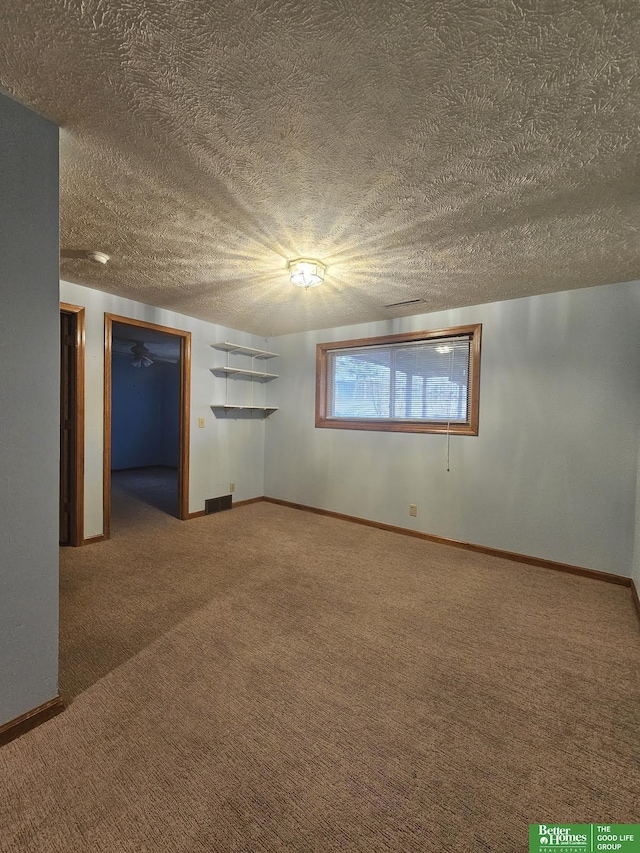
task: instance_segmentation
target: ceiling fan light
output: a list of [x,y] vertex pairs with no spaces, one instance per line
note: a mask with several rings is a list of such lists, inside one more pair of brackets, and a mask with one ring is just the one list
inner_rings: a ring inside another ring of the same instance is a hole
[[325,265],[316,260],[302,259],[297,259],[289,263],[290,279],[293,284],[306,289],[320,285],[323,282],[325,274]]

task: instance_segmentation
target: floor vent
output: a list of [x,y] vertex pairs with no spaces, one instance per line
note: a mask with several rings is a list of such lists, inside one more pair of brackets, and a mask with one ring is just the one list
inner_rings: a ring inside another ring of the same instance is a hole
[[227,510],[232,508],[232,495],[230,494],[219,497],[209,499],[205,501],[205,515]]

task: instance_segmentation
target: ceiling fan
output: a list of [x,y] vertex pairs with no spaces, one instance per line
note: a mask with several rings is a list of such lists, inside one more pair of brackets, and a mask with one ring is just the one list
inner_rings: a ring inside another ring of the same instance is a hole
[[134,368],[149,367],[159,358],[146,347],[141,341],[136,341],[134,345],[130,349],[132,355],[131,360],[131,364]]
[[134,341],[132,346],[127,346],[132,342],[114,338],[113,343],[113,349],[114,355],[127,356],[133,368],[147,368],[156,363],[169,363],[174,364],[178,362],[179,358],[168,355],[162,355],[154,353],[146,347],[143,341]]

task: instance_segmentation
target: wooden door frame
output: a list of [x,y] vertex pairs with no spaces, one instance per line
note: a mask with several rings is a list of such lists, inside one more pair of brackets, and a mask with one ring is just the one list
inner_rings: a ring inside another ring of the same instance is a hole
[[84,544],[84,454],[85,430],[85,307],[60,302],[59,313],[73,316],[75,321],[75,360],[73,374],[73,390],[75,402],[74,411],[74,446],[72,456],[72,467],[73,471],[72,482],[70,536],[69,544],[76,547]]
[[185,331],[127,317],[105,313],[104,381],[103,452],[103,534],[105,539],[110,538],[111,522],[111,477],[112,405],[112,328],[115,323],[157,331],[180,338],[180,397],[179,430],[178,499],[178,518],[185,521],[189,516],[189,470],[190,448],[190,396],[191,374],[191,332]]

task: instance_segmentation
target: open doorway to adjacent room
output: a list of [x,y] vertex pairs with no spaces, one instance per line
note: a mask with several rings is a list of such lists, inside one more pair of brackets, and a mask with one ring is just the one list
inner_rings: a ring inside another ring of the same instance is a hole
[[112,525],[131,521],[139,508],[148,509],[183,519],[188,517],[189,423],[189,402],[191,333],[106,313],[105,321],[104,478],[104,531],[106,539],[110,536]]

